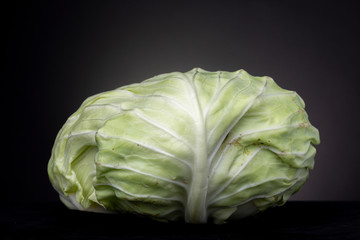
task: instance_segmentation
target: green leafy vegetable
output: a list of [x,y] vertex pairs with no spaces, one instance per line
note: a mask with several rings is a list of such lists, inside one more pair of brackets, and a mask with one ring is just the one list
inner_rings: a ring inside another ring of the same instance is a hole
[[230,219],[242,218],[256,213],[270,207],[284,204],[292,194],[299,190],[308,177],[309,169],[313,169],[316,150],[312,145],[320,143],[318,130],[311,125],[304,109],[304,102],[295,92],[282,89],[270,77],[253,77],[243,70],[232,72],[210,72],[197,68],[185,73],[177,72],[159,75],[139,83],[126,86],[90,97],[81,106],[67,121],[57,136],[48,166],[48,171],[51,182],[60,195],[61,200],[70,208],[88,211],[111,212],[132,212],[149,216],[159,220],[175,220],[182,219],[191,223],[204,223],[212,218],[218,224]]

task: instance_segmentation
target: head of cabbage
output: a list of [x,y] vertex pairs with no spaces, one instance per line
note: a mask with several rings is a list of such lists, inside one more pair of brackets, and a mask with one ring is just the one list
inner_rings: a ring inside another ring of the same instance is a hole
[[284,204],[290,196],[299,190],[308,177],[309,169],[313,169],[316,150],[312,144],[319,144],[319,131],[310,124],[304,108],[304,102],[295,92],[282,89],[269,77],[255,77],[242,70],[234,72],[210,72],[196,68],[186,73],[177,72],[162,74],[138,83],[125,86],[89,97],[67,121],[57,135],[48,166],[49,178],[64,204],[71,209],[100,212],[130,212],[148,216],[158,220],[183,220],[190,223],[204,223],[211,219],[216,223],[223,223],[228,220],[246,217],[270,207]]

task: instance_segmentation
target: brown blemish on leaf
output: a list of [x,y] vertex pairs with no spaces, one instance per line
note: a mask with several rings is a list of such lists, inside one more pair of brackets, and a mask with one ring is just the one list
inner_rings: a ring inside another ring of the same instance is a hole
[[228,145],[232,146],[236,146],[240,148],[243,148],[243,145],[240,143],[241,139],[240,137],[235,139],[234,140],[229,142]]
[[251,154],[250,153],[249,149],[247,148],[249,147],[245,147],[244,149],[244,153],[247,155]]
[[301,123],[300,122],[299,127],[303,127],[304,128],[309,127],[309,124],[307,123]]

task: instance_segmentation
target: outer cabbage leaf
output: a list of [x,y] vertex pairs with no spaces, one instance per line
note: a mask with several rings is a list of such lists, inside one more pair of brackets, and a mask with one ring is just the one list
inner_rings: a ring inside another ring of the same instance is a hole
[[232,72],[210,72],[197,68],[185,73],[177,72],[159,75],[139,83],[126,86],[90,97],[82,105],[67,121],[56,138],[48,168],[50,180],[54,187],[59,193],[62,201],[70,208],[89,211],[118,212],[132,212],[150,216],[160,220],[175,220],[184,218],[187,223],[205,223],[210,217],[217,223],[222,223],[228,219],[245,217],[270,207],[284,204],[292,194],[299,190],[308,177],[309,171],[314,165],[314,158],[316,151],[313,145],[320,143],[318,130],[311,125],[304,109],[304,102],[295,92],[282,89],[270,77],[253,77],[243,70]]

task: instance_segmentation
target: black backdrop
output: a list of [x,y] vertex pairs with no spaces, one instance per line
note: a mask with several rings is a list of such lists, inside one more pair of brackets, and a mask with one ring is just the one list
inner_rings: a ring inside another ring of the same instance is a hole
[[359,10],[353,2],[340,1],[143,1],[14,1],[3,8],[7,47],[7,66],[1,85],[3,95],[2,126],[4,130],[1,166],[1,182],[7,196],[0,199],[4,202],[58,201],[57,195],[50,185],[47,175],[47,164],[55,137],[67,117],[75,111],[86,97],[130,83],[137,82],[161,73],[176,71],[187,71],[197,66],[210,71],[222,70],[233,71],[243,68],[253,75],[267,75],[273,77],[278,84],[284,88],[297,91],[306,102],[310,120],[320,131],[322,144],[318,147],[315,168],[301,191],[294,196],[292,200],[360,200],[359,181],[359,125],[360,119],[358,93],[360,89],[359,68]]

